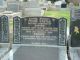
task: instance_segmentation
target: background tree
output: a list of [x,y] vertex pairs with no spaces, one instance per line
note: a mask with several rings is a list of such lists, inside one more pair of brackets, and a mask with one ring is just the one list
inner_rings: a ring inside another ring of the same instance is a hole
[[[61,1],[59,0],[47,0],[53,2],[57,1]],[[68,3],[69,3],[69,0],[64,0]]]
[[68,3],[69,3],[69,0],[64,0]]
[[48,0],[46,1],[51,1],[53,3],[56,1],[60,1],[58,0]]
[[71,1],[74,5],[78,6],[80,1],[80,0],[69,0],[70,3]]
[[23,0],[23,2],[27,2],[27,0]]

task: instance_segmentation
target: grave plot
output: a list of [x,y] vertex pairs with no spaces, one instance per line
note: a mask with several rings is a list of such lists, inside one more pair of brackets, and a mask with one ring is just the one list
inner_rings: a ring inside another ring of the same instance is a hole
[[[66,60],[67,58],[66,54],[66,50],[65,46],[63,47],[64,46],[59,47],[61,46],[57,47],[59,46],[48,46],[42,45],[44,46],[38,45],[40,46],[34,45],[24,45],[18,44],[12,44],[15,45],[15,47],[14,45],[12,49],[13,53],[9,53],[7,56],[8,60],[27,60],[25,59],[30,60],[54,60],[52,59],[57,60]],[[19,47],[19,45],[20,45],[20,46]],[[3,58],[3,60],[4,60],[4,59]]]
[[64,18],[59,19],[47,17],[28,17],[22,18],[18,17],[14,17],[14,23],[13,21],[14,25],[14,29],[13,32],[14,30],[13,36],[14,40],[13,41],[14,43],[29,44],[35,44],[44,45],[42,44],[51,45],[65,45],[66,37],[66,29],[67,31],[66,26],[66,19]]
[[[36,47],[30,46],[22,46],[20,47],[19,47],[17,51],[13,54],[13,60],[27,60],[25,59],[30,60],[54,60],[52,59],[57,60],[62,60],[60,58],[59,51],[60,53],[59,48],[55,47],[38,47],[34,46]],[[64,57],[62,58],[65,60]],[[63,55],[65,55],[64,53]]]
[[[67,59],[66,56],[66,47],[62,45],[65,45],[66,37],[66,20],[65,18],[55,19],[57,18],[45,17],[28,17],[22,18],[18,17],[14,17],[13,22],[14,23],[13,28],[13,39],[14,37],[13,42],[15,43],[11,46],[13,47],[11,51],[12,51],[14,52],[10,54],[10,57],[8,54],[7,58],[8,56],[8,60],[27,60],[25,59],[30,60],[54,60],[52,59],[57,60],[63,60]],[[62,46],[59,46],[60,44]],[[58,46],[56,46],[57,44]]]
[[8,21],[8,17],[6,16],[1,16],[0,19],[0,43],[8,43],[9,41],[9,26],[8,23],[9,25]]

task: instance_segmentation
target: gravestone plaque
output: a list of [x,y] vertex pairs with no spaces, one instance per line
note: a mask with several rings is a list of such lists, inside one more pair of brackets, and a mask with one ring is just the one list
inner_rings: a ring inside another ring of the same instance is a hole
[[[66,26],[66,21],[63,21],[66,19],[61,19],[62,23],[60,22],[59,21],[59,20],[55,18],[45,17],[33,17],[19,18],[19,20],[17,16],[16,19],[14,17],[14,43],[30,44],[44,44],[55,45],[59,45],[61,43],[63,45],[65,45],[65,40],[64,42],[65,38],[65,36],[66,32],[65,34],[66,28],[65,30]],[[59,40],[59,35],[61,36]],[[59,41],[63,41],[61,42],[59,44]],[[60,31],[60,34],[59,33]]]
[[[42,43],[47,44],[57,44],[58,40],[58,24],[57,26],[58,22],[56,19],[52,19],[52,23],[50,18],[41,17],[39,18],[31,17],[29,18],[24,18],[24,21],[22,18],[21,23],[21,43],[35,43],[44,44]],[[25,22],[25,23],[24,24],[24,22]],[[55,25],[55,23],[56,23],[56,24]],[[52,25],[52,26],[51,27],[51,25]]]
[[0,42],[4,43],[9,42],[9,38],[8,40],[9,36],[9,27],[8,23],[9,25],[8,21],[8,17],[6,16],[1,16],[0,19],[0,40],[1,38]]

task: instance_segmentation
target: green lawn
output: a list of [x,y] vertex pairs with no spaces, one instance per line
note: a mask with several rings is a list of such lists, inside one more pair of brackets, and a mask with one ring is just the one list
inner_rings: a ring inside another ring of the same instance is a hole
[[63,17],[67,19],[68,23],[69,23],[70,19],[70,13],[67,9],[67,11],[63,10],[58,11],[60,10],[56,11],[45,11],[44,16],[52,17],[59,18]]
[[59,11],[45,11],[44,16],[54,17],[58,18],[63,17],[68,18],[66,19],[70,20],[70,12],[68,11],[63,11],[65,10],[61,11],[63,10]]

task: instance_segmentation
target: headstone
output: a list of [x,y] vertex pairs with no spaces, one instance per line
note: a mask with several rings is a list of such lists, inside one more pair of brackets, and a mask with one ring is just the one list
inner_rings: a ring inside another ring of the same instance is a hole
[[19,2],[8,2],[7,5],[7,11],[18,12],[19,12]]
[[66,8],[67,6],[67,4],[66,3],[62,3],[61,6],[61,8]]
[[80,19],[76,19],[76,21],[72,21],[71,24],[71,46],[74,47],[80,47]]
[[46,17],[31,17],[21,18],[17,17],[15,18],[14,19],[14,43],[29,44],[39,44],[43,45],[41,44],[52,45],[65,45],[66,37],[66,19],[62,18],[60,19],[60,23],[58,19]]
[[[40,6],[36,0],[32,0],[30,1],[29,1],[26,3],[26,7],[22,9],[24,9],[24,14],[25,18],[27,16],[41,16],[43,11],[42,10]],[[24,4],[23,3],[23,5],[24,5]]]
[[[70,28],[71,40],[71,46],[74,47],[80,47],[80,8],[74,8],[74,13],[73,11],[74,15],[75,16],[71,15],[71,24]],[[74,18],[73,19],[73,17],[74,17]]]
[[44,14],[42,9],[40,8],[25,8],[24,15],[24,17],[29,16],[27,17],[36,16],[42,16]]
[[61,8],[66,8],[67,6],[67,4],[65,0],[62,0]]
[[5,43],[9,42],[9,27],[8,22],[9,24],[8,19],[8,17],[6,16],[1,16],[0,19],[0,41],[1,43]]

